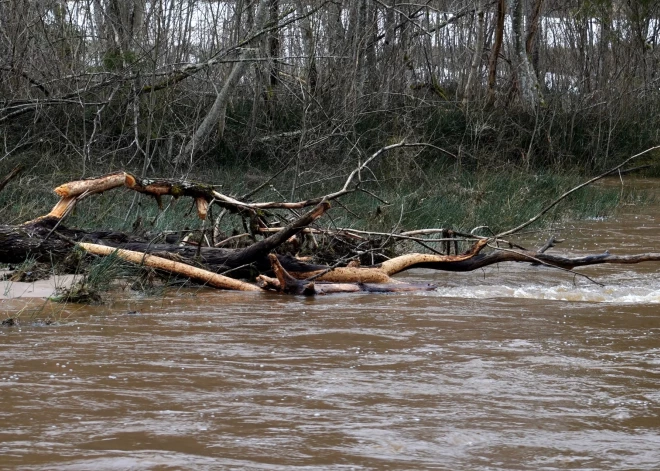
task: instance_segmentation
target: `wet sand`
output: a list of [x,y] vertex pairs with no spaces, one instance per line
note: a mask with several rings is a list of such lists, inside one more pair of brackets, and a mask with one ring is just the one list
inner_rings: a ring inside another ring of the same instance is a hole
[[[0,300],[20,298],[47,298],[55,294],[57,287],[70,287],[76,278],[75,275],[56,275],[44,280],[40,280],[35,282],[13,282],[8,280],[0,282]],[[0,271],[0,276],[10,273],[9,271]]]

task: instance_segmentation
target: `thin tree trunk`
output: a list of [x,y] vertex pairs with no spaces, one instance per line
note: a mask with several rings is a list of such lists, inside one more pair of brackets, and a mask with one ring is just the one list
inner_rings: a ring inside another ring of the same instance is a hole
[[392,86],[393,77],[396,70],[393,63],[395,34],[395,14],[396,0],[392,0],[392,8],[387,8],[385,15],[385,33],[383,50],[380,69],[383,78],[382,95],[382,105],[383,109],[387,110],[389,106],[390,94]]
[[296,0],[296,6],[299,16],[302,16],[301,22],[302,40],[306,57],[306,69],[307,89],[312,96],[316,95],[316,90],[318,73],[315,56],[316,45],[310,18],[307,16],[308,10],[303,4],[301,0]]
[[[279,72],[277,62],[276,62],[280,54],[280,45],[279,30],[275,30],[270,33],[268,37],[269,69],[269,85],[271,88],[271,92],[276,87],[279,81]],[[277,24],[279,13],[279,0],[268,0],[269,6],[269,20],[271,24]]]
[[521,100],[524,108],[530,112],[535,111],[541,101],[540,90],[537,77],[532,65],[527,54],[525,40],[524,27],[523,0],[512,0],[511,5],[512,30],[513,50],[513,56],[515,67],[515,71],[517,75]]
[[[234,89],[248,67],[251,51],[246,51],[240,55],[239,61],[235,63],[221,90],[219,91],[213,104],[197,129],[187,144],[175,159],[174,164],[179,165],[187,161],[192,162],[195,155],[204,143],[210,136],[217,124],[219,119],[224,116],[227,103]],[[253,32],[259,31],[263,27],[265,5],[267,0],[261,0],[258,5],[254,23]]]
[[602,90],[607,83],[608,79],[607,65],[609,52],[613,11],[612,4],[610,4],[605,6],[601,19],[601,25],[599,37],[599,46],[598,69],[597,86]]
[[526,52],[532,63],[533,70],[538,74],[539,54],[539,31],[541,28],[541,12],[543,4],[543,0],[536,0],[530,13],[528,20],[528,28],[526,40]]
[[357,104],[357,101],[362,94],[365,77],[365,61],[363,55],[363,46],[365,41],[366,17],[366,0],[358,0],[354,5],[351,17],[351,25],[350,29],[352,33],[351,37],[352,41],[353,68],[354,78],[351,85],[352,93],[348,94],[349,100],[347,108],[354,109]]
[[[267,37],[267,50],[266,55],[268,58],[268,83],[263,92],[263,98],[268,119],[270,126],[277,120],[277,92],[279,81],[279,68],[278,63],[280,52],[280,39],[278,30],[274,30],[269,33]],[[279,10],[279,0],[268,0],[269,24],[276,24],[278,20]]]
[[475,85],[480,69],[481,60],[483,52],[485,24],[484,15],[485,1],[482,1],[480,4],[476,13],[477,17],[477,34],[472,61],[464,94],[463,103],[464,107],[468,102],[473,100],[475,95]]
[[493,105],[495,101],[495,90],[497,74],[497,64],[503,41],[505,18],[505,13],[506,9],[505,0],[499,0],[498,2],[496,14],[497,18],[494,43],[489,62],[488,83],[488,104]]

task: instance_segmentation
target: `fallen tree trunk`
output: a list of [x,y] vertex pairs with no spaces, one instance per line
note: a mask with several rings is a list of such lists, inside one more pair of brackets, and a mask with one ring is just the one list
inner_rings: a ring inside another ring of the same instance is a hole
[[262,267],[270,267],[266,257],[274,249],[322,216],[331,206],[324,201],[311,210],[270,236],[244,249],[235,250],[204,247],[179,246],[168,244],[152,244],[143,239],[112,231],[90,232],[73,230],[58,226],[60,219],[52,216],[43,217],[19,226],[0,226],[0,263],[19,263],[31,257],[41,261],[53,261],[67,255],[75,242],[90,242],[145,253],[164,252],[175,253],[181,256],[192,259],[199,257],[204,264],[210,266],[215,272],[224,271],[255,263]]
[[20,263],[30,258],[40,261],[47,262],[51,259],[58,260],[63,258],[71,251],[71,243],[56,237],[48,238],[55,221],[45,219],[36,223],[14,226],[0,225],[0,263],[7,263],[11,264]]

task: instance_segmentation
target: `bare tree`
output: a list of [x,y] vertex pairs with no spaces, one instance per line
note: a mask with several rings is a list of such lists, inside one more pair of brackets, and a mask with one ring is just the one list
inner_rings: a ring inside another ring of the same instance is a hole
[[[250,62],[250,59],[254,52],[246,46],[237,61],[233,66],[229,75],[220,89],[214,102],[202,121],[186,145],[174,161],[175,164],[181,164],[188,159],[192,164],[195,153],[199,151],[200,147],[210,135],[217,124],[219,119],[224,116],[226,107],[231,94],[242,77]],[[267,2],[272,0],[260,0],[257,6],[255,16],[254,25],[248,36],[255,36],[263,28],[266,5]]]
[[478,24],[477,27],[477,33],[474,46],[474,52],[465,88],[463,104],[466,105],[469,101],[473,99],[475,92],[475,85],[478,79],[477,77],[480,71],[480,67],[483,53],[485,26],[485,10],[484,12],[486,1],[482,0],[477,7],[476,15]]
[[512,39],[513,61],[515,65],[515,72],[517,75],[521,100],[525,108],[530,111],[534,111],[541,101],[541,92],[537,77],[527,51],[525,38],[526,36],[524,26],[524,0],[511,0],[510,10],[512,25]]

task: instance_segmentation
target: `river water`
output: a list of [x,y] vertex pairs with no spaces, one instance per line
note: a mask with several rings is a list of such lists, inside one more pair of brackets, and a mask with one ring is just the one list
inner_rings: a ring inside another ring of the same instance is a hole
[[[654,263],[626,266],[600,266],[580,270],[606,285],[601,287],[559,270],[510,264],[462,275],[415,270],[404,279],[435,282],[442,288],[426,293],[333,295],[308,298],[188,289],[149,299],[124,292],[112,305],[99,307],[62,306],[16,300],[2,301],[3,316],[22,308],[21,325],[0,328],[0,468],[25,470],[216,469],[444,469],[449,470],[660,469],[660,265]],[[660,205],[623,212],[614,218],[569,224],[560,233],[568,240],[556,249],[565,253],[601,252],[607,249],[620,254],[660,250]],[[53,324],[31,321],[35,310],[61,320]]]

